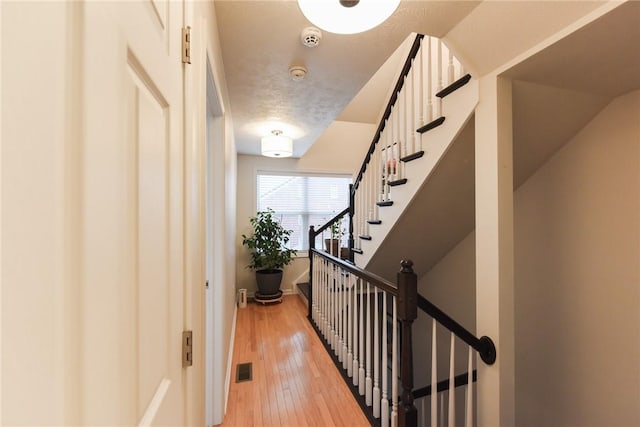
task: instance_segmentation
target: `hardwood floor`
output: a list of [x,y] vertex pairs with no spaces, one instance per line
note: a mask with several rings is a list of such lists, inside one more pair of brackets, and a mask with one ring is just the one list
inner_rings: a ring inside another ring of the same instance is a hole
[[[366,426],[370,425],[305,316],[307,308],[297,295],[284,296],[282,304],[264,306],[260,304],[249,303],[246,308],[238,309],[233,365],[233,374],[227,412],[222,426]],[[236,364],[253,362],[253,381],[235,383]]]

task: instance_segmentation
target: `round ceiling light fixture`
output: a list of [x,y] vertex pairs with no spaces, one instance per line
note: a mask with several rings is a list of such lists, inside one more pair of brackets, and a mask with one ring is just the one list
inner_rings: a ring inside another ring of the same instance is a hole
[[353,34],[363,32],[378,26],[392,15],[398,7],[400,0],[298,0],[298,4],[305,17],[312,23],[323,30],[338,34]]
[[263,156],[278,158],[290,157],[293,153],[293,143],[292,139],[286,136],[282,135],[282,131],[278,130],[273,130],[272,135],[263,137],[261,140],[261,152]]

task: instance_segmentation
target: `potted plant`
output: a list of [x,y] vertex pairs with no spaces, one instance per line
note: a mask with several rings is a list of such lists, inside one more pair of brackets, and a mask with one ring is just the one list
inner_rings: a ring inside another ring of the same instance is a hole
[[242,235],[242,242],[251,252],[251,263],[246,267],[255,270],[258,290],[261,295],[273,295],[278,293],[283,273],[282,269],[291,262],[296,251],[287,247],[292,231],[284,228],[274,216],[275,212],[271,208],[264,211],[258,211],[255,217],[250,218],[250,223],[254,231],[250,236]]
[[331,254],[335,256],[341,256],[339,251],[340,247],[340,243],[345,233],[342,226],[342,217],[336,221],[332,223],[329,227],[330,234],[331,238],[325,239],[325,250]]

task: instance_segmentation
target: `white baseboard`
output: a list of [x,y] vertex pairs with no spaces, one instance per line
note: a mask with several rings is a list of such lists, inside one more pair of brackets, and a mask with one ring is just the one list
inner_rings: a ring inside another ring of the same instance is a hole
[[233,356],[235,341],[235,336],[237,313],[238,307],[237,304],[235,306],[232,323],[231,333],[231,337],[229,349],[228,360],[226,371],[225,386],[225,395],[224,414],[226,415],[227,410],[227,406],[229,398],[229,393],[232,374],[232,368]]

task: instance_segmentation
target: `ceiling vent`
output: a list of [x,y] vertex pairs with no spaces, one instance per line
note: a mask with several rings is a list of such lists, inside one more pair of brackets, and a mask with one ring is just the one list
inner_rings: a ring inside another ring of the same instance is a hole
[[289,70],[289,74],[291,79],[295,81],[299,81],[303,80],[306,76],[307,72],[307,69],[303,66],[291,66]]
[[307,27],[302,31],[301,36],[301,40],[304,45],[311,48],[318,46],[322,37],[322,33],[318,28],[312,27]]

